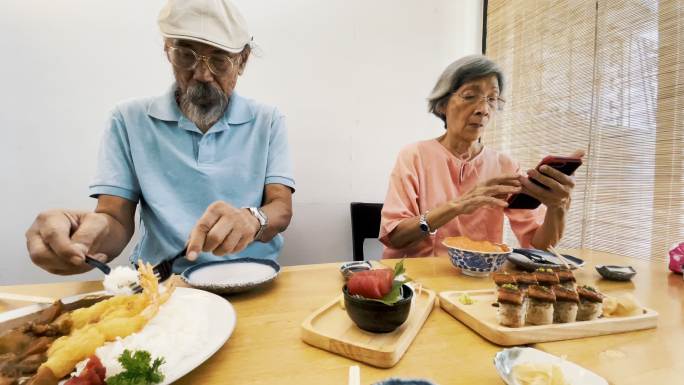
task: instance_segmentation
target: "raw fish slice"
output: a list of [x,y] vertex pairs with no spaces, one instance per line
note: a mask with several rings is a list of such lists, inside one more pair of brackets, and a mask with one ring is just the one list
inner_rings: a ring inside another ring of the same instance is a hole
[[359,295],[366,298],[379,299],[383,297],[391,291],[394,272],[389,269],[377,269],[375,270],[363,271],[355,273],[351,276],[347,284],[347,288],[350,295]]

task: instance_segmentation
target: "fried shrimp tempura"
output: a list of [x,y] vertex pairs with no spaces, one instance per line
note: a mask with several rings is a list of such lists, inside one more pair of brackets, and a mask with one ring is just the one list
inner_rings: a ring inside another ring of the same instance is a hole
[[70,335],[62,337],[55,341],[48,351],[48,359],[40,368],[36,377],[43,378],[61,378],[73,371],[76,364],[94,354],[97,348],[110,341],[125,337],[141,330],[158,312],[160,306],[168,300],[176,287],[171,283],[163,293],[159,293],[159,285],[150,264],[139,263],[140,286],[144,289],[142,293],[124,296],[116,296],[87,308],[74,311],[71,315],[74,326]]

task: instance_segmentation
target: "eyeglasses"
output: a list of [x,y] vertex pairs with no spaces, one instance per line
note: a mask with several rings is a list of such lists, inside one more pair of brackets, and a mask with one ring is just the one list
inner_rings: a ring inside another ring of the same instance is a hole
[[466,103],[472,105],[478,103],[482,100],[486,102],[491,109],[496,110],[502,110],[505,104],[505,100],[499,97],[490,96],[486,96],[481,94],[471,93],[467,92],[463,94],[455,94],[458,96]]
[[223,54],[219,54],[201,55],[189,48],[185,47],[167,46],[167,56],[172,64],[182,70],[193,71],[200,61],[204,61],[207,65],[211,73],[218,76],[223,75],[232,71],[239,61],[239,58],[235,57],[236,58]]

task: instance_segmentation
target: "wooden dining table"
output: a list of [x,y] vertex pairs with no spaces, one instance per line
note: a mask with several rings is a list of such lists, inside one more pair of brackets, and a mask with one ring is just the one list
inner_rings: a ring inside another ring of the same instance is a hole
[[[347,384],[349,367],[359,364],[362,385],[393,377],[427,379],[441,385],[462,384],[503,384],[493,365],[493,356],[503,348],[488,341],[435,305],[422,329],[397,365],[388,369],[376,368],[308,345],[300,339],[301,323],[313,312],[339,295],[343,282],[338,263],[285,266],[276,280],[264,287],[245,293],[226,296],[237,312],[237,326],[228,341],[213,356],[181,379],[175,384],[298,384]],[[644,305],[657,311],[659,315],[658,328],[603,336],[535,344],[530,346],[567,359],[602,376],[611,384],[684,384],[684,281],[681,275],[670,273],[663,261],[654,262],[583,249],[562,251],[583,259],[587,264],[576,273],[578,283],[594,285],[607,294],[630,292]],[[435,291],[481,289],[494,287],[491,279],[465,276],[444,257],[405,259],[405,265],[408,275],[424,286]],[[102,289],[99,281],[46,284],[0,286],[0,292],[5,292],[58,298]],[[600,264],[630,265],[638,272],[631,282],[615,282],[602,279],[593,267]],[[27,305],[21,302],[0,300],[0,312]],[[392,266],[397,260],[382,260],[382,264]]]

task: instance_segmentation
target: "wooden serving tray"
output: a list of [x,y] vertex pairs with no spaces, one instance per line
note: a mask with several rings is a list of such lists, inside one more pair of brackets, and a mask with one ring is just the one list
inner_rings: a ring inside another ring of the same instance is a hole
[[[590,321],[579,321],[572,323],[531,326],[513,328],[500,325],[497,321],[497,308],[491,305],[496,301],[496,289],[488,289],[486,290],[452,291],[444,291],[439,294],[440,306],[454,317],[488,340],[498,345],[507,346],[573,339],[625,332],[653,328],[657,326],[658,313],[651,309],[644,308],[644,313],[640,315],[627,317],[603,318]],[[469,295],[476,303],[469,305],[464,305],[457,298],[464,293]]]
[[391,333],[373,333],[362,330],[356,326],[342,307],[343,295],[338,297],[313,313],[303,323],[301,329],[301,337],[303,341],[313,346],[359,361],[381,368],[391,368],[400,360],[419,331],[433,308],[436,295],[434,291],[422,289],[421,293],[415,295],[408,318],[405,323]]

